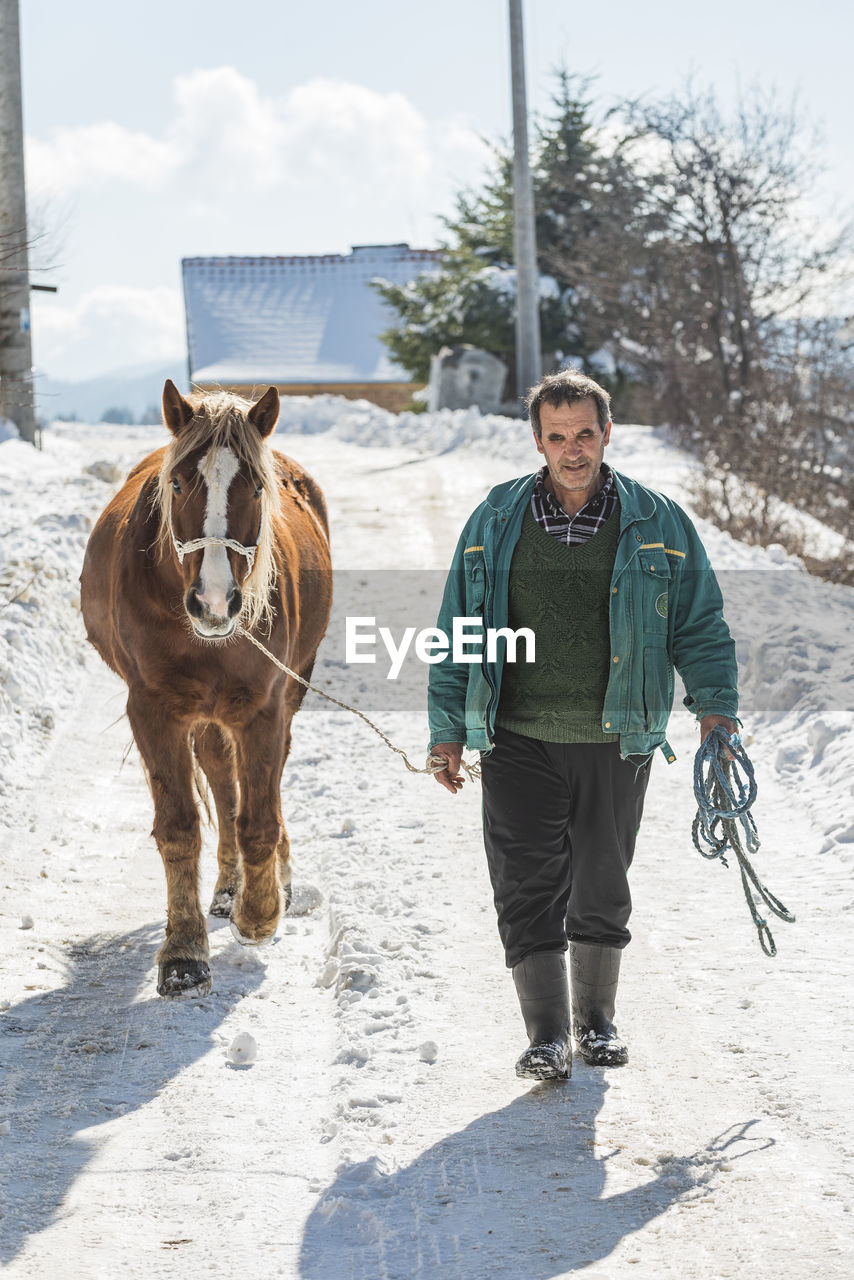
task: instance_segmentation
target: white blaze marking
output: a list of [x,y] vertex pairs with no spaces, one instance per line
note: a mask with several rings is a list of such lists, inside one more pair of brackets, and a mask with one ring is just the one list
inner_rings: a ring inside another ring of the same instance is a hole
[[[239,461],[229,449],[220,447],[211,449],[197,466],[207,484],[207,503],[203,536],[227,538],[227,512],[229,487],[239,468]],[[222,546],[204,547],[200,579],[199,599],[206,604],[214,616],[225,618],[227,614],[227,594],[234,582],[226,548]]]

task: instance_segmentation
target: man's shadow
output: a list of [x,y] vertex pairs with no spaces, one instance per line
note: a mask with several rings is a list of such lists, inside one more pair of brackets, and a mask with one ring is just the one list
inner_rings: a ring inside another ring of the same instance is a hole
[[[490,1280],[501,1274],[547,1280],[605,1258],[624,1240],[679,1202],[713,1194],[719,1164],[771,1144],[749,1135],[752,1120],[710,1141],[706,1149],[637,1166],[629,1152],[620,1153],[596,1142],[594,1122],[608,1086],[601,1070],[579,1068],[569,1085],[539,1084],[501,1110],[481,1116],[463,1130],[442,1140],[405,1168],[385,1173],[378,1157],[344,1168],[310,1215],[302,1242],[300,1276],[305,1280],[400,1278]],[[622,1166],[612,1180],[635,1183],[630,1189],[605,1193],[606,1176],[612,1159]]]
[[13,1261],[29,1237],[47,1229],[59,1216],[65,1196],[94,1153],[97,1141],[77,1134],[145,1105],[183,1069],[210,1051],[218,1028],[234,1006],[262,982],[266,971],[261,963],[247,964],[244,950],[230,947],[216,954],[215,991],[203,999],[169,1002],[156,995],[151,966],[163,933],[163,922],[123,934],[100,934],[71,944],[66,951],[66,983],[59,989],[34,995],[0,1015],[0,1120],[9,1120],[11,1130],[3,1137],[0,1170],[0,1265]]

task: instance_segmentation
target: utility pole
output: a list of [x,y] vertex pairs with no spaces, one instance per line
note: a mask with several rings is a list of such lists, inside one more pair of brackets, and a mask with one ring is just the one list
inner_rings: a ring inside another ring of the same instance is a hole
[[35,444],[36,428],[33,399],[28,242],[24,169],[19,17],[17,0],[0,0],[0,412],[15,422],[23,439]]
[[531,386],[539,382],[542,375],[542,364],[533,189],[529,163],[522,6],[522,0],[509,0],[509,13],[514,146],[513,181],[514,247],[517,286],[516,343],[517,393],[522,398]]

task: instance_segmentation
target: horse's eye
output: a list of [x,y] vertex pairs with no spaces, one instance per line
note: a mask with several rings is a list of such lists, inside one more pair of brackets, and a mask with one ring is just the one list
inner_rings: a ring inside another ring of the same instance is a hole
[[172,486],[173,490],[176,494],[180,494],[182,491],[180,480],[176,477],[172,479]]
[[254,492],[254,496],[256,499],[260,497],[263,491],[263,483],[258,483],[255,488]]

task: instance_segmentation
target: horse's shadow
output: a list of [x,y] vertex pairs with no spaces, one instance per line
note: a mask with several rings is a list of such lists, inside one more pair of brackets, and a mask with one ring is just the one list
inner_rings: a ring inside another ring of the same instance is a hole
[[[4,1204],[0,1234],[0,1265],[14,1260],[29,1237],[45,1230],[60,1216],[66,1195],[95,1152],[96,1141],[79,1134],[145,1105],[180,1071],[210,1051],[217,1029],[234,1006],[263,982],[263,964],[245,965],[244,955],[225,950],[217,956],[216,990],[205,999],[172,1003],[156,997],[150,968],[162,935],[162,922],[122,934],[99,934],[72,944],[66,952],[66,985],[24,1000],[0,1016],[0,1119],[10,1120],[10,1130],[2,1139],[3,1160],[0,1164],[0,1201]],[[139,974],[145,973],[145,988],[140,988]]]
[[[713,1195],[719,1165],[772,1143],[749,1135],[753,1120],[711,1140],[705,1149],[685,1155],[670,1154],[639,1170],[629,1154],[596,1142],[594,1123],[607,1087],[602,1071],[579,1070],[569,1086],[539,1085],[499,1111],[488,1113],[429,1149],[408,1166],[388,1174],[377,1157],[345,1167],[318,1203],[307,1223],[302,1244],[300,1276],[305,1280],[400,1278],[490,1280],[499,1274],[524,1275],[526,1280],[549,1280],[605,1258],[623,1241],[681,1201]],[[605,1191],[610,1161],[616,1160],[612,1192]]]

